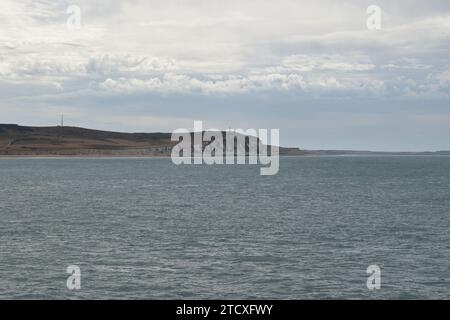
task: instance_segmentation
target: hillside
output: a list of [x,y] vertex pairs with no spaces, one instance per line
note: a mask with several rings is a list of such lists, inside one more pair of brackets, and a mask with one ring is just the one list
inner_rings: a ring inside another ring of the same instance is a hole
[[[13,124],[0,124],[0,156],[170,156],[171,148],[177,143],[170,141],[171,133],[129,133],[113,132],[73,127],[32,127]],[[300,155],[323,156],[350,155],[356,156],[363,155],[450,155],[450,151],[420,152],[383,152],[340,150],[308,150],[280,147],[279,151],[280,155]],[[248,146],[248,140],[245,145]]]
[[[0,124],[0,155],[19,156],[131,156],[165,156],[170,155],[171,148],[177,143],[170,141],[171,133],[124,133],[95,130],[76,127],[35,127],[21,126],[14,124]],[[296,148],[280,148],[280,154],[296,154],[300,151]]]

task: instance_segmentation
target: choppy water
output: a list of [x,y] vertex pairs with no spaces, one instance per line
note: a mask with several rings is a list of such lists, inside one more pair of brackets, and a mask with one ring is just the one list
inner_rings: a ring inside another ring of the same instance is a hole
[[[0,159],[0,298],[48,298],[55,299],[78,298],[129,298],[150,299],[173,298],[278,298],[299,299],[324,298],[450,298],[450,157],[319,157],[281,158],[280,174],[273,176],[260,176],[258,166],[174,166],[169,159]],[[381,269],[381,290],[369,291],[366,286],[366,267],[376,263]],[[81,269],[81,290],[68,291],[66,267],[77,264]]]

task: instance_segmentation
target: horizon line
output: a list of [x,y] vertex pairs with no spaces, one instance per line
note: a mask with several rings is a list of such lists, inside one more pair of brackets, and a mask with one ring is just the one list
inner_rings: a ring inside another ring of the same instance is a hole
[[[388,151],[384,150],[350,149],[345,148],[341,149],[337,148],[327,149],[322,148],[316,149],[303,149],[298,146],[278,146],[284,148],[297,148],[300,150],[318,152],[354,152],[377,153],[394,154],[398,154],[431,153],[450,153],[450,149],[448,150],[432,150],[410,151]],[[3,126],[13,126],[35,128],[54,128],[63,127],[83,129],[88,130],[108,132],[112,133],[133,134],[171,134],[171,132],[161,132],[163,131],[147,132],[113,131],[101,129],[96,129],[71,125],[67,126],[55,125],[51,126],[41,125],[23,125],[15,123],[0,123],[0,127]],[[221,132],[226,132],[226,128],[225,130],[217,130]],[[190,133],[194,133],[196,131],[189,131]],[[209,131],[205,130],[201,132]]]

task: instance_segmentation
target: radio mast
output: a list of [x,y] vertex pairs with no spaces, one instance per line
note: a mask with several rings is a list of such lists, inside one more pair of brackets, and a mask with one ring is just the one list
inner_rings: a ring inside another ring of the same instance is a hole
[[63,133],[64,120],[64,116],[65,115],[61,114],[60,124],[60,128],[58,133],[58,138],[57,136],[58,141],[62,141],[61,140]]

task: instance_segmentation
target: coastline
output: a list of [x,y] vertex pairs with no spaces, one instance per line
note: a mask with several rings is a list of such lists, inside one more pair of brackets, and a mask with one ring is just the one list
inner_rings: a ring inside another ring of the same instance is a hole
[[[170,133],[155,132],[151,133],[135,133],[113,132],[75,127],[30,127],[13,124],[0,124],[0,158],[122,158],[126,157],[139,158],[154,158],[171,157],[172,148],[178,143],[172,140]],[[416,152],[418,151],[379,151],[357,150],[309,150],[296,147],[287,147],[279,146],[279,156],[301,156],[305,157],[312,156],[419,156],[450,155],[450,151],[443,150]],[[247,151],[250,137],[241,135],[244,147]]]
[[[158,159],[171,158],[171,156],[166,154],[162,155],[99,155],[87,155],[83,154],[73,155],[56,155],[52,154],[44,155],[46,154],[32,155],[0,155],[0,160],[3,159],[127,159],[125,158],[134,159]],[[402,157],[412,157],[416,156],[431,157],[449,157],[450,154],[436,153],[425,152],[411,153],[407,152],[403,153],[395,153],[371,152],[369,153],[353,153],[331,154],[321,154],[317,153],[305,154],[299,154],[295,155],[291,154],[280,154],[279,156],[282,158],[299,157],[303,158],[326,157]]]

